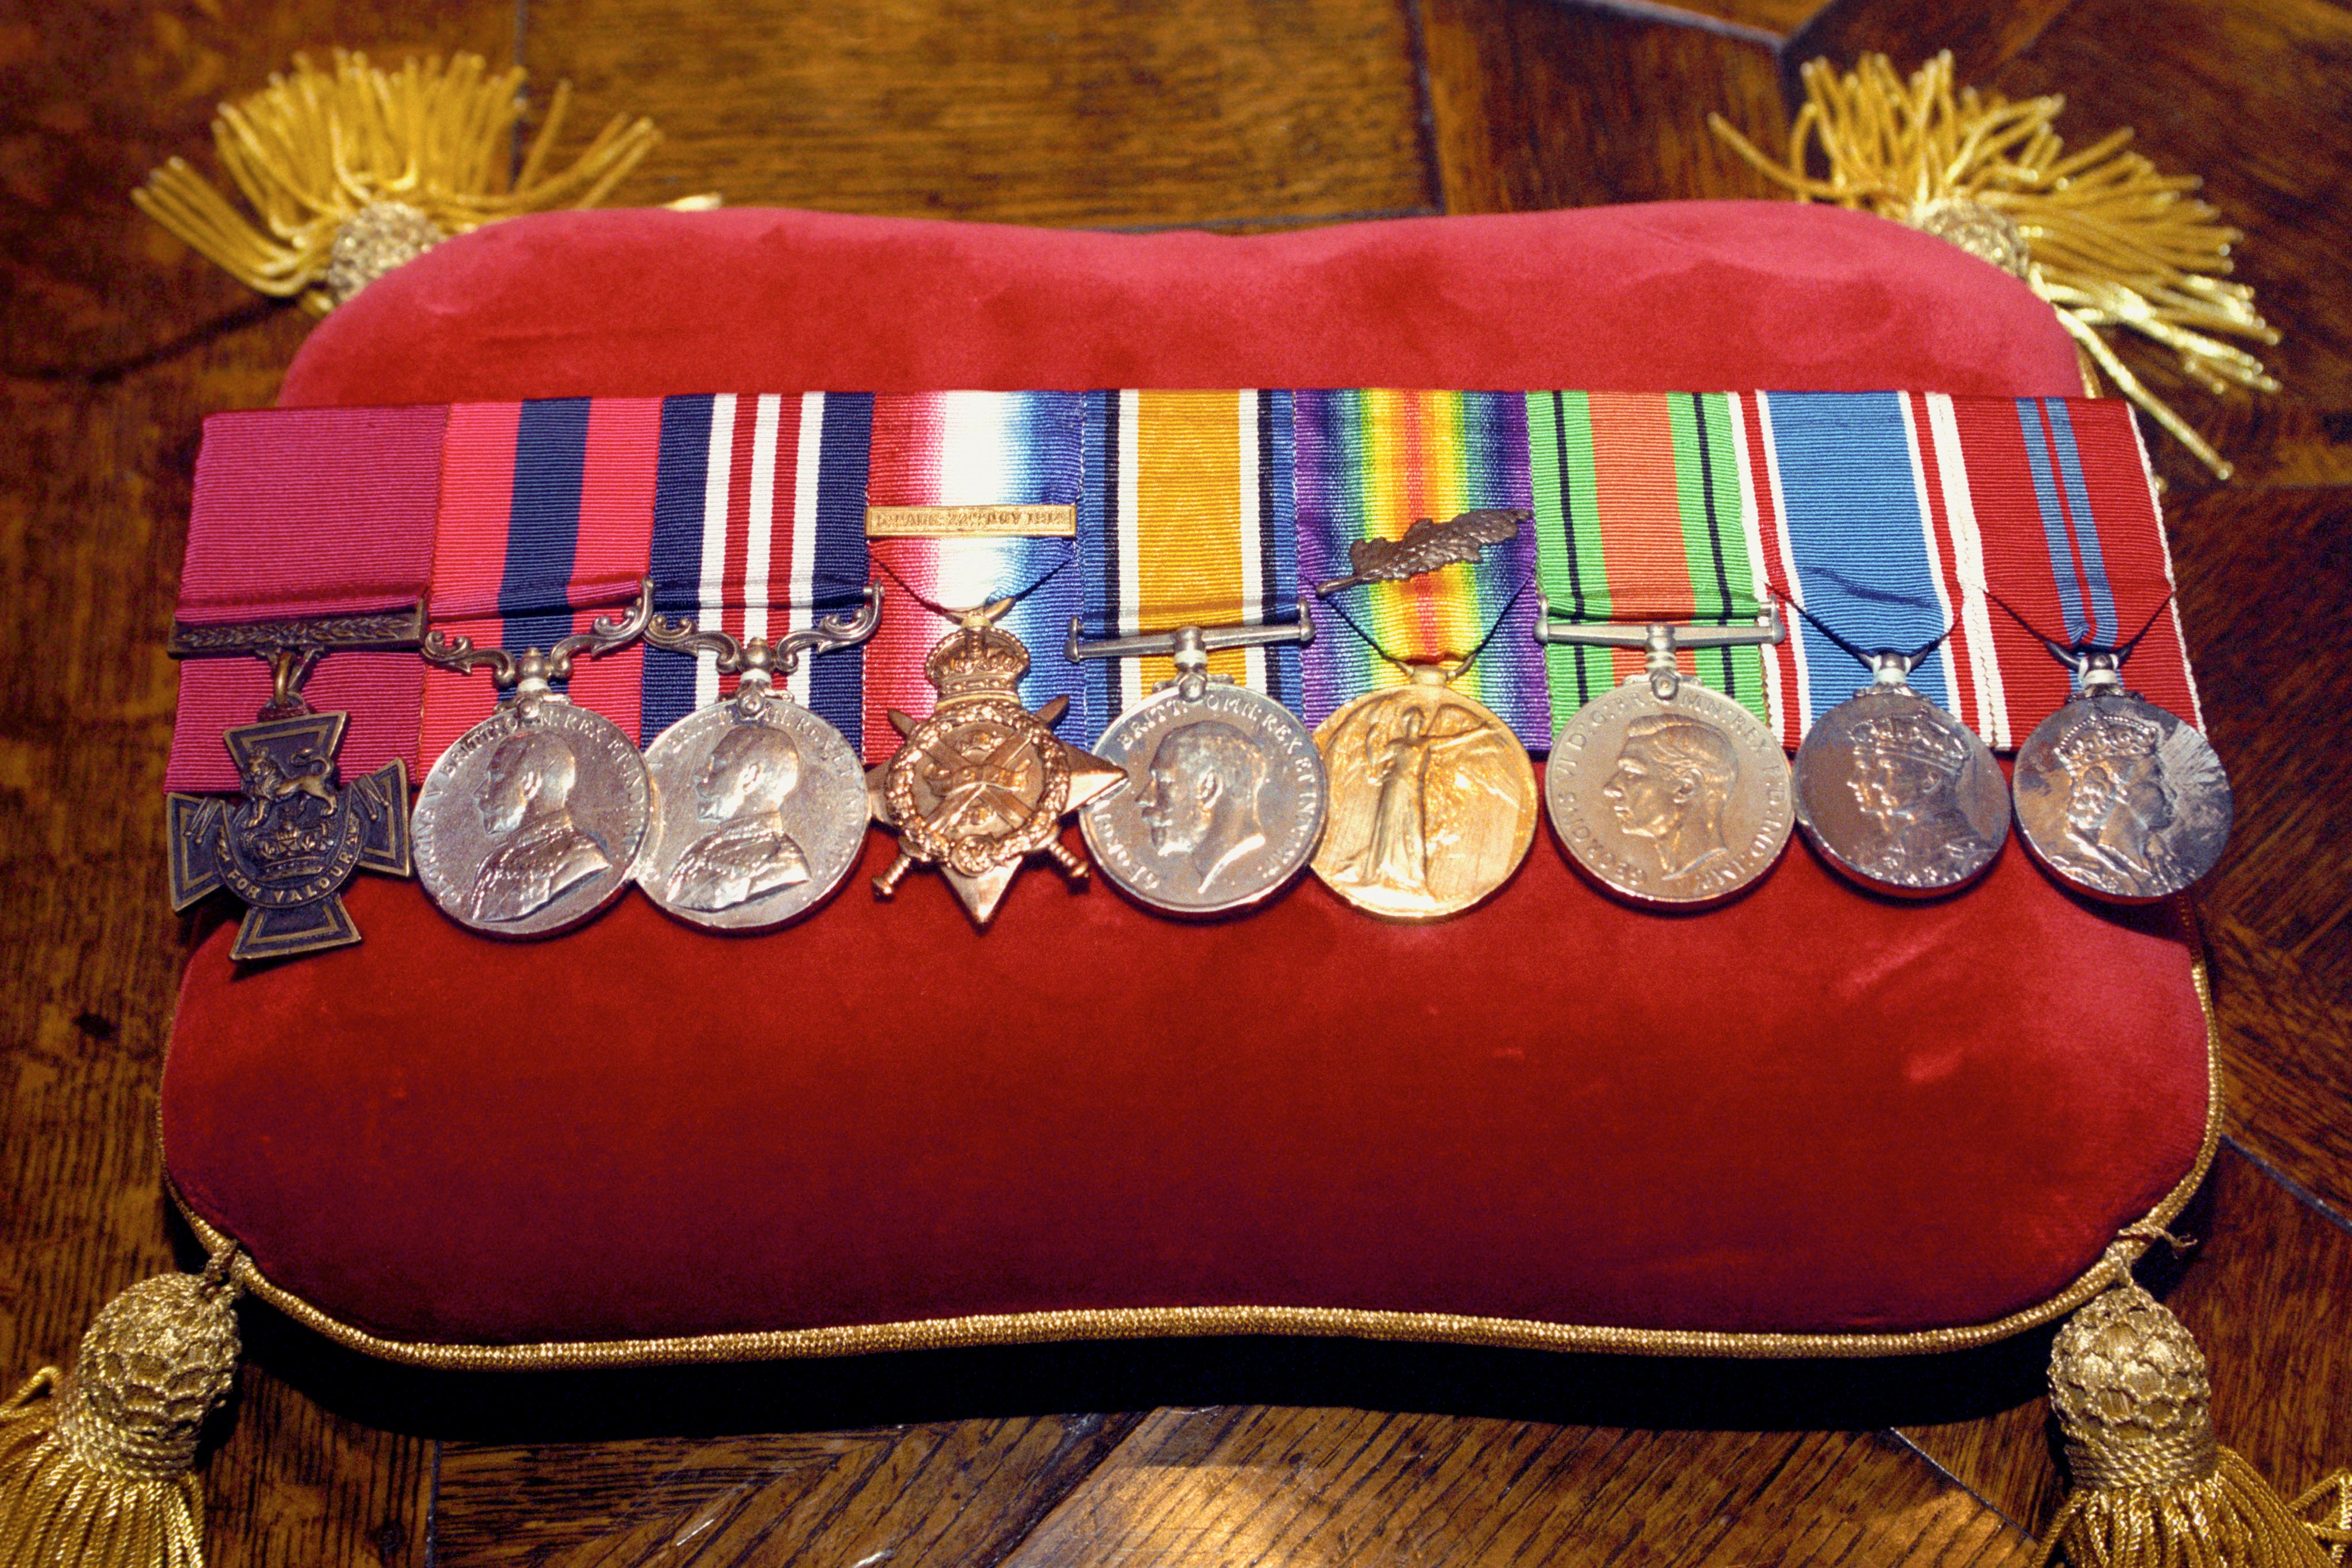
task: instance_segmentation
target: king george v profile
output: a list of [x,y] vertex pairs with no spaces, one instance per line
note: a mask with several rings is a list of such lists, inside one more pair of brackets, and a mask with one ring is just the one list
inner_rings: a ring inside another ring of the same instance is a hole
[[577,759],[562,735],[546,729],[523,729],[505,738],[493,753],[477,805],[487,834],[502,843],[483,863],[469,892],[468,907],[473,918],[489,924],[509,923],[528,916],[577,884],[611,868],[611,861],[604,842],[573,821],[567,803],[577,779]]
[[781,807],[799,785],[803,759],[789,735],[762,724],[738,724],[730,728],[713,747],[695,784],[699,821],[720,824],[688,846],[673,866],[668,878],[669,902],[679,907],[713,912],[734,907],[774,891],[807,882],[811,873],[803,851],[786,831]]
[[2063,844],[2048,856],[2056,866],[2095,879],[2126,877],[2134,882],[2177,880],[2180,867],[2164,832],[2175,821],[2176,807],[2160,753],[2163,733],[2155,726],[2128,714],[2097,714],[2069,729],[2053,747],[2053,754],[2066,780]]
[[1722,827],[1731,788],[1738,774],[1737,754],[1730,741],[1712,725],[1682,714],[1664,714],[1640,717],[1627,727],[1614,770],[1601,790],[1624,835],[1651,841],[1664,882],[1678,883],[1731,858]]
[[1958,793],[1970,756],[1966,741],[1914,715],[1899,714],[1872,719],[1857,727],[1852,738],[1853,770],[1846,782],[1861,812],[1875,831],[1871,841],[1856,846],[1852,856],[1859,871],[1901,885],[1930,886],[1971,873],[1990,858],[1996,846],[1972,825],[1961,807]]
[[1259,800],[1270,771],[1264,752],[1237,727],[1205,719],[1174,729],[1163,737],[1154,753],[1138,807],[1158,855],[1185,855],[1196,874],[1199,892],[1208,894],[1218,877],[1265,845]]

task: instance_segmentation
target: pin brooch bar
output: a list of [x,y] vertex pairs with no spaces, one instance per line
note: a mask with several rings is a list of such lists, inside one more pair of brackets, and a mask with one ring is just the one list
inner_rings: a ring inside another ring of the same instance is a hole
[[281,652],[405,652],[418,648],[426,633],[425,604],[421,599],[401,610],[233,623],[195,623],[174,621],[165,651],[174,658],[254,654],[266,656]]
[[1170,655],[1190,660],[1221,649],[1287,643],[1311,644],[1315,636],[1312,621],[1303,609],[1297,620],[1290,622],[1183,627],[1166,632],[1091,640],[1083,638],[1084,621],[1073,616],[1066,643],[1066,657],[1072,662],[1100,658]]

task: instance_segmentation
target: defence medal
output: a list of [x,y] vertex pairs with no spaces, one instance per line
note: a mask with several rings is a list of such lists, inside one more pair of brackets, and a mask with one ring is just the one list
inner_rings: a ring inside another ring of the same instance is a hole
[[419,793],[415,818],[415,844],[419,879],[437,907],[467,929],[507,938],[545,937],[572,927],[604,909],[624,891],[648,829],[651,790],[646,767],[635,745],[612,721],[570,704],[550,683],[568,677],[575,657],[620,648],[644,632],[653,612],[649,580],[625,616],[594,618],[591,630],[515,657],[499,649],[475,649],[467,637],[427,633],[422,651],[428,661],[462,672],[486,666],[499,689],[511,694],[490,716],[466,732],[434,763]]
[[1318,877],[1346,901],[1374,915],[1406,921],[1433,920],[1470,909],[1496,892],[1515,873],[1531,846],[1538,810],[1535,779],[1525,748],[1503,720],[1482,704],[1448,687],[1467,665],[1467,660],[1449,664],[1411,666],[1412,685],[1364,694],[1335,710],[1313,733],[1329,781],[1329,820],[1311,863]]
[[1555,735],[1545,786],[1549,816],[1573,862],[1603,888],[1631,902],[1658,908],[1698,908],[1731,898],[1756,882],[1778,861],[1794,826],[1790,767],[1776,738],[1745,706],[1680,675],[1675,661],[1676,648],[1779,643],[1787,633],[1770,608],[1752,626],[1564,625],[1552,622],[1549,603],[1539,602],[1535,634],[1538,642],[1643,648],[1646,668],[1579,710]]
[[1020,705],[1016,685],[1030,665],[1029,653],[1017,637],[991,624],[1013,601],[961,614],[961,622],[926,658],[925,675],[940,695],[931,716],[919,722],[894,709],[887,715],[905,740],[896,756],[867,771],[869,808],[874,820],[899,831],[898,858],[873,883],[877,898],[889,899],[909,869],[937,863],[976,924],[985,927],[1023,862],[1032,853],[1045,854],[1074,882],[1085,879],[1087,865],[1058,841],[1060,819],[1125,780],[1123,768],[1061,741],[1051,730],[1068,706],[1061,695],[1034,714]]
[[2080,694],[2037,726],[2019,752],[2014,770],[2015,806],[2021,835],[2038,861],[2066,883],[2099,899],[2129,904],[2151,902],[2187,888],[2212,869],[2226,845],[2234,809],[2223,764],[2196,728],[2122,686],[2117,652],[2100,649],[2069,650],[2052,643],[2053,650],[2078,670]]
[[225,886],[248,905],[229,955],[240,963],[289,957],[362,941],[340,893],[359,869],[405,878],[412,873],[406,765],[397,758],[349,785],[339,781],[337,760],[349,715],[314,711],[299,693],[303,681],[322,653],[337,649],[392,651],[416,647],[423,632],[421,605],[406,612],[246,625],[175,624],[168,649],[174,658],[232,653],[259,653],[272,664],[273,691],[252,725],[228,729],[223,738],[242,782],[238,800],[176,793],[168,797],[170,897],[175,914]]
[[2010,819],[2009,790],[1990,749],[1973,732],[1907,685],[1916,656],[1883,652],[1871,655],[1874,682],[1822,716],[1810,728],[1793,763],[1796,818],[1809,842],[1832,868],[1866,888],[1901,897],[1931,898],[1969,883],[1990,867],[2007,835]]
[[1209,916],[1256,904],[1286,887],[1307,862],[1324,827],[1328,790],[1315,739],[1290,709],[1266,696],[1208,672],[1208,655],[1214,649],[1313,641],[1313,624],[1304,614],[1289,625],[1186,626],[1171,632],[1082,641],[1080,622],[1073,618],[1065,653],[1071,660],[1172,654],[1179,674],[1112,724],[1097,744],[1100,757],[1123,770],[1125,786],[1095,798],[1080,813],[1081,830],[1092,857],[1117,886],[1153,909],[1176,915]]
[[743,932],[771,929],[799,917],[829,897],[845,882],[863,846],[868,818],[865,768],[837,728],[776,686],[795,669],[802,654],[849,648],[866,641],[880,623],[882,590],[869,586],[856,613],[827,617],[775,643],[696,629],[690,621],[654,616],[645,635],[651,644],[679,653],[714,652],[719,671],[740,676],[734,695],[699,708],[666,729],[646,752],[655,810],[635,880],[656,904],[682,921],[713,929]]

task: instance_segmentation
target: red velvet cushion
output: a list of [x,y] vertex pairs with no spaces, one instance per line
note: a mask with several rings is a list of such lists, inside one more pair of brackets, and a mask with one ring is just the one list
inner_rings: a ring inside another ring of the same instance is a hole
[[[163,1090],[169,1169],[196,1216],[238,1239],[274,1283],[375,1335],[442,1343],[626,1339],[1090,1309],[1183,1306],[1371,1309],[1630,1329],[1895,1332],[1988,1322],[2052,1298],[2196,1166],[2209,1120],[2206,1030],[2183,946],[2161,912],[2118,915],[2063,894],[2012,844],[1982,886],[1927,906],[1872,899],[1832,879],[1801,846],[1748,898],[1698,917],[1643,915],[1593,894],[1545,835],[1514,883],[1479,912],[1427,928],[1382,925],[1307,883],[1252,917],[1199,927],[1154,920],[1102,886],[1073,896],[1045,870],[1025,873],[984,936],[933,875],[878,905],[863,890],[892,849],[878,832],[845,894],[783,934],[733,941],[681,927],[635,896],[590,928],[545,946],[504,946],[458,931],[411,885],[362,878],[349,898],[364,946],[239,976],[217,931],[191,960]],[[1143,385],[1763,386],[2059,392],[2075,385],[2070,341],[2023,287],[1946,246],[1864,216],[1781,204],[1707,204],[1357,226],[1255,238],[1078,235],[770,212],[579,214],[516,221],[449,243],[322,323],[288,377],[286,401],[367,402],[686,391]],[[1014,1333],[1112,1332],[1104,1322],[1034,1320]]]

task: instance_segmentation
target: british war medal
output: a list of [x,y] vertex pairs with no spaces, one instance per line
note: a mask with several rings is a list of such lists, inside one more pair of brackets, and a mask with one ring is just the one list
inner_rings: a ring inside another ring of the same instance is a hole
[[415,647],[422,630],[421,610],[248,625],[175,625],[169,649],[174,656],[258,652],[272,663],[274,692],[254,724],[229,729],[223,737],[243,789],[237,800],[173,793],[168,799],[170,899],[176,913],[224,886],[248,905],[231,949],[231,958],[244,962],[289,957],[356,943],[362,938],[342,903],[341,892],[359,869],[404,877],[411,874],[407,774],[399,758],[347,785],[340,781],[337,761],[349,715],[314,711],[300,695],[300,685],[320,655],[333,649],[386,650]]
[[2147,903],[2183,890],[2211,870],[2226,845],[2233,813],[2231,791],[2221,760],[2199,731],[2165,708],[2123,688],[2117,653],[2096,649],[2064,650],[2051,646],[2077,668],[2080,694],[2037,725],[2019,752],[2014,771],[2015,803],[2021,835],[2038,860],[2070,885],[2100,899],[2121,903]]
[[735,695],[695,710],[663,732],[646,752],[654,794],[653,820],[635,880],[654,903],[682,921],[713,929],[744,932],[772,929],[801,916],[828,898],[845,882],[863,846],[869,813],[864,767],[840,731],[776,686],[777,677],[790,677],[803,653],[850,648],[870,637],[880,622],[882,590],[869,586],[856,613],[828,616],[772,645],[763,639],[695,629],[691,622],[656,615],[647,628],[647,642],[677,653],[714,652],[719,672],[740,675]]
[[895,708],[887,716],[905,740],[898,752],[867,772],[869,808],[874,820],[898,831],[898,858],[874,883],[877,898],[890,898],[909,869],[938,864],[975,923],[985,927],[1025,858],[1043,853],[1074,881],[1086,877],[1087,865],[1058,841],[1060,820],[1126,779],[1123,768],[1059,740],[1051,728],[1067,708],[1067,697],[1057,697],[1034,714],[1020,704],[1016,689],[1031,661],[1020,639],[991,623],[1010,601],[961,614],[961,623],[927,656],[924,674],[940,695],[931,716],[919,722]]
[[1066,651],[1071,660],[1172,654],[1178,675],[1112,723],[1098,743],[1101,757],[1124,769],[1126,783],[1087,804],[1079,821],[1093,860],[1118,887],[1150,908],[1171,915],[1207,916],[1250,907],[1280,891],[1306,866],[1324,827],[1328,790],[1313,737],[1288,708],[1258,692],[1208,673],[1209,653],[1216,649],[1312,641],[1313,624],[1304,614],[1289,624],[1213,626],[1086,642],[1074,618]]
[[1549,603],[1539,605],[1535,634],[1540,642],[1643,647],[1646,668],[1580,708],[1556,731],[1545,787],[1550,820],[1571,860],[1601,887],[1633,903],[1661,908],[1700,908],[1736,896],[1770,870],[1784,849],[1793,825],[1790,767],[1775,737],[1745,706],[1680,675],[1675,663],[1675,648],[1778,643],[1785,630],[1769,608],[1752,626],[1565,626],[1551,621]]
[[515,656],[499,649],[475,649],[467,638],[428,633],[423,653],[430,661],[463,671],[484,665],[508,696],[491,716],[465,733],[433,765],[419,793],[414,827],[419,879],[436,905],[459,924],[483,934],[512,938],[547,937],[599,914],[625,889],[650,821],[652,790],[645,762],[635,744],[611,721],[571,704],[551,684],[568,677],[575,656],[616,649],[641,635],[652,616],[650,583],[626,615],[595,618],[590,630]]
[[2007,836],[2010,820],[2009,790],[1990,749],[1970,730],[1910,686],[1906,678],[1916,660],[1900,653],[1873,655],[1874,682],[1814,721],[1793,764],[1797,821],[1813,848],[1833,869],[1866,888],[1901,897],[1932,897],[1966,885],[1990,867]]

